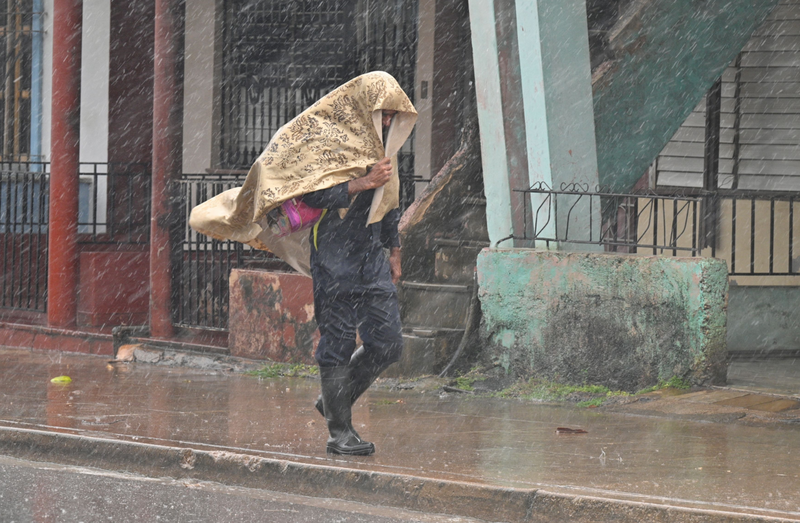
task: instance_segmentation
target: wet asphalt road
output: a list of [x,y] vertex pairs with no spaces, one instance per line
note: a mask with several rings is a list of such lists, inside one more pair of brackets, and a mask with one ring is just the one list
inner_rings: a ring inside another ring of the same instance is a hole
[[92,469],[26,461],[0,455],[0,523],[82,522],[89,523],[111,521],[118,523],[130,522],[231,523],[261,522],[290,523],[384,523],[407,522],[434,523],[481,523],[476,519],[428,514],[330,499],[313,498],[259,490],[226,486],[217,483],[147,477]]

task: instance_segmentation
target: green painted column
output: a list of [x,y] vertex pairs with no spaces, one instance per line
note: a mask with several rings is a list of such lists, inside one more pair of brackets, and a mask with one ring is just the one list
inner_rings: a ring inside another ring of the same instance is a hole
[[[517,33],[519,41],[520,67],[527,142],[528,171],[531,186],[540,181],[557,190],[564,184],[578,182],[593,190],[598,183],[594,121],[587,19],[585,0],[518,0],[516,4]],[[590,206],[587,198],[559,196],[557,219],[547,221],[540,215],[536,223],[541,234],[552,237],[555,228],[562,237],[568,225],[572,239],[579,230],[583,240],[598,240],[600,230],[599,205]],[[549,209],[549,204],[539,195],[531,195],[531,209]],[[578,247],[563,243],[560,248],[568,250],[595,250],[593,246]]]
[[512,218],[511,195],[504,128],[496,27],[494,0],[469,0],[470,19],[478,114],[481,139],[481,149],[484,186],[487,203],[487,223],[490,241],[494,244],[512,234]]
[[[579,182],[593,189],[598,182],[590,65],[585,0],[522,0],[497,3],[493,0],[470,0],[470,16],[484,179],[487,202],[487,218],[490,240],[494,244],[512,235],[522,237],[523,231],[514,229],[514,223],[524,224],[526,220],[514,219],[514,213],[523,213],[522,209],[513,207],[512,191],[542,182],[555,189],[566,183]],[[561,196],[557,205],[548,205],[543,196],[533,195],[528,213],[539,209],[537,230],[542,236],[554,237],[556,229],[562,237],[569,226],[570,238],[585,240],[598,239],[600,229],[599,205],[590,206],[588,198]],[[519,52],[518,67],[501,68],[499,58],[518,59],[507,49],[498,47],[498,9],[510,9],[515,20]],[[503,108],[508,112],[510,107],[524,113],[525,151],[518,150],[503,117]],[[526,186],[515,186],[508,159],[513,154],[527,162],[528,181]],[[561,249],[577,250],[574,245],[562,244]],[[521,89],[508,89],[510,83],[519,84]],[[594,245],[579,250],[594,250]],[[554,216],[546,216],[550,209]]]

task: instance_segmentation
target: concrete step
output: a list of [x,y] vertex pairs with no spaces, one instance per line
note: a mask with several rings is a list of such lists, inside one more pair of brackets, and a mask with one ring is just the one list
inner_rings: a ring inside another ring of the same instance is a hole
[[435,278],[438,282],[447,283],[455,283],[471,285],[474,279],[474,271],[478,254],[482,249],[490,246],[489,241],[434,239]]
[[444,284],[413,282],[401,282],[398,289],[401,306],[401,316],[404,325],[408,325],[420,327],[429,327],[435,329],[463,329],[465,323],[471,296],[472,285],[454,284]]
[[453,329],[436,329],[417,327],[406,327],[403,334],[404,346],[403,354],[398,362],[389,367],[383,375],[387,377],[407,377],[438,374],[449,362],[456,350],[463,335],[463,330]]

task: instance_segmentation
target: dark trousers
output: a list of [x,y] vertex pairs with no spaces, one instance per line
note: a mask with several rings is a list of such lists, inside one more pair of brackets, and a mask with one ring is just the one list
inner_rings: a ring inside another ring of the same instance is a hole
[[364,344],[365,356],[374,364],[382,366],[395,362],[400,358],[403,344],[397,293],[384,290],[344,290],[339,287],[334,291],[315,279],[314,284],[314,294],[315,316],[321,336],[315,356],[320,367],[327,367],[347,365],[356,347],[356,330]]

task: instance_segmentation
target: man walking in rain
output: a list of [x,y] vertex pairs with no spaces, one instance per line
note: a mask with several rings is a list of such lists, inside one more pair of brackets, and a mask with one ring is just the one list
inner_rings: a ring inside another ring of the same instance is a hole
[[[349,209],[343,219],[328,211],[311,233],[311,270],[313,281],[315,315],[321,336],[316,355],[320,370],[322,393],[315,406],[325,416],[331,436],[327,444],[327,451],[339,454],[368,455],[375,451],[374,445],[361,439],[351,424],[351,407],[359,397],[389,365],[399,359],[403,345],[397,295],[395,286],[400,276],[399,208],[390,210],[381,221],[365,227],[375,191],[388,183],[392,175],[391,159],[385,157],[371,168],[366,176],[306,195],[302,200],[309,206],[328,210]],[[388,131],[396,111],[383,110],[381,121],[384,132]],[[357,328],[364,347],[355,353]],[[390,249],[388,262],[383,248]]]
[[[320,371],[322,393],[315,406],[326,419],[330,435],[325,450],[334,454],[368,455],[376,451],[373,444],[362,440],[352,425],[351,406],[389,365],[398,360],[403,347],[396,284],[400,276],[399,211],[399,181],[394,157],[409,136],[417,117],[413,106],[394,78],[383,72],[372,72],[358,77],[337,88],[281,128],[251,168],[243,187],[227,191],[194,208],[189,223],[195,230],[218,239],[231,239],[273,252],[303,274],[312,275],[315,313],[321,336],[315,355]],[[275,227],[274,212],[302,200],[303,207],[321,211],[305,213],[316,218],[288,231]],[[360,334],[364,346],[356,352],[356,332]]]

